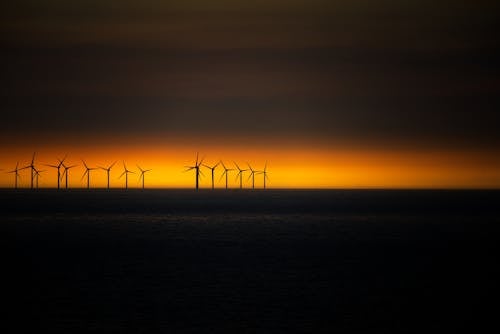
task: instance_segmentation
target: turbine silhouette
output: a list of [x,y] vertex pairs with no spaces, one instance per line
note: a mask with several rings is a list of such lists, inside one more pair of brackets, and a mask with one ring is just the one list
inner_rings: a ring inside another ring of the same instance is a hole
[[268,181],[269,177],[267,175],[268,171],[267,173],[267,163],[266,161],[263,171],[258,171],[257,174],[263,174],[263,188],[266,189],[266,178]]
[[218,163],[213,166],[212,167],[205,164],[203,164],[203,166],[211,170],[212,189],[214,189],[214,172],[217,167],[220,164],[220,160]]
[[36,170],[34,164],[36,153],[37,152],[34,152],[32,158],[30,165],[24,166],[26,167],[20,168],[23,169],[30,168],[31,176],[31,181],[30,188],[33,189],[33,185],[35,170]]
[[111,164],[111,165],[106,168],[99,166],[99,168],[105,171],[106,171],[107,175],[107,189],[110,189],[110,171],[114,165],[115,165],[117,161],[116,161]]
[[257,171],[253,169],[249,163],[246,164],[250,167],[249,168],[251,173],[249,176],[248,181],[251,177],[252,179],[252,189],[255,189],[255,175]]
[[142,178],[142,189],[146,188],[145,187],[144,185],[145,181],[144,182],[145,178],[145,173],[151,171],[152,169],[143,170],[138,164],[137,166],[140,171],[141,172],[139,178],[139,180],[140,182]]
[[47,166],[57,169],[57,189],[60,189],[60,183],[61,175],[60,170],[66,158],[66,155],[62,160],[58,159],[59,163],[60,164],[55,165],[45,164]]
[[40,188],[39,187],[39,179],[40,173],[44,172],[46,170],[37,170],[35,167],[35,176],[34,174],[35,179],[36,189]]
[[19,162],[17,162],[16,165],[15,169],[11,171],[7,172],[8,173],[15,173],[15,178],[14,189],[17,189],[18,187],[18,179],[20,179],[19,171],[23,169],[30,168],[27,166],[28,167],[19,168]]
[[62,172],[61,178],[64,177],[65,177],[65,189],[68,189],[68,179],[69,171],[70,169],[78,166],[79,165],[66,166],[63,162],[62,166],[64,169],[63,174]]
[[124,160],[123,162],[124,172],[121,174],[119,178],[121,178],[124,174],[125,176],[125,189],[128,189],[128,175],[129,173],[136,174],[132,171],[128,170],[126,166]]
[[199,188],[199,183],[200,173],[203,177],[205,175],[201,172],[200,167],[202,165],[204,158],[201,159],[201,161],[198,161],[198,156],[199,158],[198,152],[196,156],[196,161],[194,166],[185,166],[185,168],[188,168],[183,172],[186,172],[194,169],[195,171],[195,176],[196,180],[195,183],[195,189],[198,190]]
[[230,169],[226,167],[222,161],[219,162],[222,164],[224,171],[221,176],[219,180],[220,181],[225,175],[225,188],[228,189],[228,177],[229,171],[233,171],[235,169]]
[[240,189],[242,189],[242,181],[243,173],[248,170],[246,169],[241,169],[234,161],[234,163],[238,170],[237,177],[236,175],[236,180],[237,180],[239,176],[240,179]]
[[90,187],[90,173],[92,170],[96,170],[98,168],[92,167],[93,168],[88,167],[84,160],[82,160],[83,163],[85,167],[86,171],[84,173],[82,177],[82,181],[86,174],[87,176],[87,189],[91,188]]

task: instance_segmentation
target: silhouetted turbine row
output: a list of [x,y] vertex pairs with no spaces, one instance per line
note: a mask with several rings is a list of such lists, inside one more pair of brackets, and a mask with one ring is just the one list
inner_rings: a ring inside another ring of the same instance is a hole
[[[14,173],[14,188],[18,189],[18,181],[20,177],[19,171],[26,169],[30,169],[31,174],[30,187],[31,189],[38,188],[38,180],[41,173],[46,170],[40,170],[35,167],[35,163],[36,151],[32,157],[31,163],[23,167],[19,168],[19,162],[16,163],[16,168],[6,173]],[[57,169],[57,189],[60,189],[62,179],[64,178],[65,182],[65,188],[68,189],[69,182],[68,181],[70,168],[71,169],[79,165],[65,165],[66,156],[62,159],[57,159],[58,163],[53,165],[51,164],[43,164],[46,166]],[[116,161],[106,168],[100,166],[96,167],[89,167],[84,160],[81,160],[86,170],[82,176],[82,181],[87,175],[87,188],[90,189],[90,173],[92,170],[101,169],[107,172],[107,188],[110,189],[110,171],[116,163]],[[142,188],[145,189],[145,174],[152,169],[143,169],[137,164],[140,173],[139,177],[139,181],[142,182]],[[120,180],[125,174],[125,189],[128,189],[128,174],[130,173],[134,174],[136,173],[128,169],[123,161],[124,172],[119,177]],[[61,168],[65,170],[61,174]]]
[[[223,171],[220,177],[219,182],[225,177],[225,188],[228,189],[228,180],[229,172],[238,170],[235,181],[239,180],[239,188],[243,189],[243,173],[250,172],[248,180],[252,179],[252,189],[255,189],[255,175],[263,174],[263,188],[266,189],[266,181],[269,179],[267,169],[267,161],[263,170],[256,170],[247,162],[249,169],[243,169],[234,161],[236,169],[226,167],[223,161],[219,161],[215,165],[211,166],[203,163],[204,157],[200,161],[197,153],[194,166],[184,166],[187,168],[185,171],[195,170],[195,189],[199,190],[199,179],[204,175],[200,168],[202,166],[211,171],[211,188],[215,189],[215,171],[218,166],[222,164]],[[14,188],[18,189],[18,181],[20,177],[19,171],[26,169],[30,169],[30,189],[38,188],[40,174],[46,170],[36,169],[35,162],[36,152],[34,152],[30,164],[19,168],[19,162],[16,163],[16,168],[6,173],[14,173]],[[65,182],[64,186],[67,190],[69,186],[69,171],[79,165],[66,165],[65,163],[67,156],[62,159],[57,159],[58,164],[43,164],[57,170],[57,189],[60,189],[63,178]],[[111,170],[115,165],[117,160],[107,167],[100,166],[94,167],[89,167],[86,162],[82,160],[83,165],[85,169],[81,179],[87,178],[87,189],[90,189],[91,179],[91,171],[99,169],[104,170],[107,175],[107,188],[110,189],[110,174]],[[125,189],[128,189],[128,174],[134,174],[136,173],[128,168],[123,160],[123,171],[117,179],[120,179],[125,175]],[[140,173],[139,180],[142,184],[142,188],[145,189],[145,174],[152,169],[142,169],[138,164],[137,167]]]
[[[201,176],[204,176],[200,168],[202,166],[208,168],[211,172],[212,189],[216,188],[215,187],[214,178],[215,169],[221,164],[224,170],[219,180],[220,181],[225,175],[225,188],[228,189],[228,176],[230,171],[234,171],[236,169],[227,168],[223,161],[220,161],[216,164],[212,166],[207,165],[203,163],[204,159],[203,157],[199,162],[199,156],[197,152],[195,164],[192,166],[185,166],[186,169],[185,172],[192,170],[195,170],[195,189],[199,190],[199,181]],[[241,169],[237,163],[233,162],[238,172],[236,176],[237,181],[239,177],[240,190],[243,188],[243,173],[249,171],[250,173],[248,180],[252,179],[252,189],[255,189],[255,174],[263,174],[263,188],[266,189],[266,180],[269,179],[267,169],[267,161],[265,164],[264,169],[260,171],[253,169],[251,165],[247,163],[249,169]]]

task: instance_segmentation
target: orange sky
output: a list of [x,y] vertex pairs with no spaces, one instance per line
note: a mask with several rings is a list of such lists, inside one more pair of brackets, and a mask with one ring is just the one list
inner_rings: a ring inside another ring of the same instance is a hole
[[[396,150],[386,151],[379,149],[307,147],[271,147],[242,145],[210,146],[183,144],[167,145],[119,145],[113,143],[108,145],[81,145],[73,146],[62,144],[37,147],[36,167],[44,171],[39,181],[41,187],[54,187],[56,183],[56,170],[43,165],[56,163],[56,157],[62,158],[67,152],[67,164],[79,164],[70,172],[70,187],[84,187],[87,181],[81,179],[84,171],[80,158],[84,158],[89,166],[105,166],[118,161],[111,173],[111,187],[124,187],[124,179],[118,179],[123,169],[121,163],[123,159],[129,168],[137,172],[136,163],[145,169],[154,169],[146,176],[146,187],[192,187],[194,183],[194,172],[183,173],[184,166],[193,164],[197,150],[208,165],[215,163],[220,159],[233,167],[232,160],[245,167],[247,161],[256,169],[262,169],[267,160],[270,180],[267,187],[278,188],[369,188],[376,187],[393,188],[500,188],[500,157],[489,152],[467,151]],[[17,145],[12,147],[4,146],[0,148],[0,187],[13,187],[14,176],[5,172],[13,169],[18,160],[22,167],[30,162],[33,147]],[[91,187],[105,187],[105,171],[97,170],[91,173]],[[29,170],[22,170],[19,187],[28,187],[30,179]],[[203,169],[205,176],[201,181],[201,187],[210,187],[209,170]],[[129,187],[139,187],[138,174],[129,176]],[[217,169],[216,174],[216,187],[224,187],[224,181],[218,182],[223,169]],[[229,180],[229,186],[233,188],[239,186],[233,171]],[[262,187],[262,176],[256,176],[256,187]],[[251,183],[245,175],[244,186],[250,187]]]

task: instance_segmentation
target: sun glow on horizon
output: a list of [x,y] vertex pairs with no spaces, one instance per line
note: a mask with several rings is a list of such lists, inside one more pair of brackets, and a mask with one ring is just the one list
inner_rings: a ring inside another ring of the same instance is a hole
[[[261,171],[267,162],[269,180],[266,185],[269,188],[500,188],[500,159],[480,152],[452,152],[398,151],[392,152],[369,150],[337,150],[297,148],[212,147],[199,149],[200,158],[205,157],[204,164],[213,165],[222,160],[228,168],[236,169],[235,162],[243,169],[248,169],[247,162],[256,170]],[[69,171],[69,188],[85,188],[87,184],[82,159],[91,167],[106,167],[117,161],[110,174],[110,187],[115,188],[123,188],[125,184],[124,176],[120,177],[123,171],[123,161],[134,174],[129,174],[129,188],[141,188],[142,184],[139,178],[140,174],[137,165],[144,169],[152,169],[145,176],[145,188],[194,188],[195,174],[192,170],[185,172],[185,167],[194,164],[197,150],[188,145],[175,147],[161,146],[102,146],[98,148],[81,146],[72,149],[62,145],[39,148],[35,162],[37,169],[42,171],[39,180],[39,188],[56,187],[57,170],[46,164],[55,164],[67,154],[67,165],[79,165]],[[18,160],[20,168],[29,165],[33,151],[26,147],[20,148],[3,149],[0,160],[0,187],[9,188],[14,187],[14,174],[6,172],[13,170]],[[102,168],[91,171],[90,188],[103,188],[107,186],[106,173]],[[28,168],[20,171],[19,188],[26,188],[30,186],[30,173]],[[211,177],[209,168],[202,167],[203,176],[200,181],[200,188],[211,188]],[[221,178],[222,168],[218,167],[215,172],[215,188],[225,188],[225,177]],[[239,181],[236,177],[236,171],[231,171],[228,178],[229,189],[239,188]],[[253,187],[249,172],[245,172],[243,179],[243,188]],[[263,175],[258,173],[255,177],[255,188],[263,188]],[[63,178],[60,185],[64,189],[65,183]]]

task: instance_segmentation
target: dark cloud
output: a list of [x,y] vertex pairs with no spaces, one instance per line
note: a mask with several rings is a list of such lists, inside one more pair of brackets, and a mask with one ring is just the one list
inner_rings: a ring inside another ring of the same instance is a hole
[[496,128],[500,103],[500,49],[497,35],[499,6],[494,2],[483,1],[460,4],[450,1],[343,1],[260,1],[247,4],[236,4],[230,1],[139,2],[131,1],[54,1],[20,1],[2,5],[0,42],[1,98],[2,120],[0,129],[5,137],[18,130],[21,123],[25,132],[36,134],[69,132],[92,136],[159,134],[190,134],[202,136],[241,136],[318,138],[327,142],[350,140],[362,143],[431,143],[437,145],[462,145],[498,147],[500,135]]

